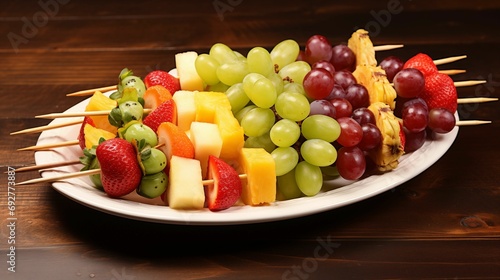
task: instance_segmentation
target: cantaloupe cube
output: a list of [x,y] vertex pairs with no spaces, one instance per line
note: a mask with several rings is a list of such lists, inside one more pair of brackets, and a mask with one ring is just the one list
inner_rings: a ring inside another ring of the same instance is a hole
[[233,159],[237,159],[244,145],[244,130],[240,125],[238,121],[234,116],[231,110],[224,108],[215,111],[214,119],[214,123],[218,126],[221,138],[222,138],[222,146],[220,156],[221,159],[228,161]]
[[190,132],[191,136],[190,139],[193,144],[195,153],[195,159],[199,160],[201,164],[202,178],[206,178],[207,173],[208,169],[208,159],[210,154],[219,158],[222,146],[222,139],[220,135],[218,127],[216,124],[199,122],[193,122],[191,125]]
[[206,122],[213,123],[214,119],[215,111],[224,108],[231,110],[231,105],[228,98],[224,93],[220,92],[206,92],[200,91],[202,92],[196,92],[195,95],[196,117],[195,116],[196,121],[201,122]]
[[196,114],[195,95],[195,91],[188,91],[180,90],[175,93],[172,98],[173,98],[176,104],[177,110],[177,123],[178,127],[185,131],[189,130],[192,122],[195,121]]
[[201,174],[200,163],[198,160],[175,156],[172,156],[170,163],[169,176],[169,182],[167,188],[166,200],[169,206],[174,209],[202,209],[204,206],[205,197]]
[[240,167],[240,173],[247,174],[247,179],[242,181],[242,201],[247,205],[260,205],[272,203],[276,200],[276,183],[275,162],[270,153],[269,153],[262,148],[242,148],[239,161]]
[[193,91],[197,90],[200,91],[204,89],[203,81],[198,74],[195,67],[195,61],[198,56],[197,52],[191,51],[186,52],[175,54],[175,62],[180,84],[180,88],[183,90],[189,90]]
[[[117,106],[117,102],[109,98],[99,91],[96,91],[92,96],[89,101],[84,111],[92,111],[111,110]],[[117,127],[111,125],[108,120],[108,116],[90,116],[97,128],[100,128],[115,134],[117,133]]]

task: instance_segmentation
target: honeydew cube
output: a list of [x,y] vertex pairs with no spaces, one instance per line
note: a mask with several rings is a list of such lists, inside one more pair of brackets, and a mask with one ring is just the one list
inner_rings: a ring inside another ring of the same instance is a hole
[[175,61],[181,89],[184,90],[196,91],[200,91],[204,89],[203,81],[198,74],[195,67],[195,61],[198,56],[197,52],[191,51],[187,51],[189,52],[177,53],[175,56]]
[[176,156],[172,156],[169,165],[169,182],[167,188],[166,200],[169,206],[174,209],[202,209],[204,206],[205,197],[204,188],[201,175],[201,166],[199,160]]
[[190,139],[193,144],[194,148],[195,154],[194,158],[200,161],[201,165],[201,172],[202,178],[206,178],[207,173],[208,169],[208,162],[209,154],[220,158],[220,154],[222,146],[222,139],[220,135],[219,129],[217,125],[212,123],[196,122],[192,122],[190,129]]
[[271,154],[262,148],[242,148],[239,161],[240,169],[241,173],[247,174],[247,179],[242,181],[242,193],[241,198],[244,204],[253,206],[269,204],[276,200],[276,181],[275,162]]
[[195,95],[195,91],[187,91],[181,90],[176,92],[173,96],[173,98],[177,108],[177,123],[178,127],[185,131],[189,130],[192,122],[195,121],[196,114]]
[[218,126],[219,132],[222,139],[222,146],[220,154],[220,158],[226,161],[237,159],[244,145],[244,130],[240,125],[238,121],[234,116],[231,110],[224,108],[222,108],[215,111],[214,119],[214,123]]
[[231,110],[231,105],[228,98],[224,93],[220,92],[213,92],[201,91],[195,93],[195,97],[196,115],[195,119],[199,122],[203,122],[214,123],[214,118],[215,112],[223,108]]

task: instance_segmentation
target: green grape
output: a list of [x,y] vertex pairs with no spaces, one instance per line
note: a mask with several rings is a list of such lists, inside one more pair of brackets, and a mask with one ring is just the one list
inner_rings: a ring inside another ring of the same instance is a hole
[[273,125],[270,131],[270,137],[272,141],[276,146],[283,147],[289,147],[297,142],[301,134],[301,130],[299,125],[295,122],[288,119],[281,119]]
[[283,92],[287,91],[288,92],[295,92],[299,93],[303,95],[306,95],[302,84],[296,83],[284,83]]
[[323,180],[322,173],[320,167],[311,164],[305,161],[300,161],[297,165],[295,169],[295,177],[297,185],[302,192],[304,194],[308,196],[313,196],[319,193],[321,189],[323,184]]
[[136,122],[126,128],[126,129],[123,133],[123,138],[130,142],[134,139],[138,142],[142,140],[145,140],[146,144],[147,144],[153,147],[157,145],[158,141],[156,133],[149,127],[139,122]]
[[243,84],[241,83],[237,83],[228,88],[225,92],[226,96],[227,96],[230,103],[233,114],[235,114],[246,106],[250,100],[246,94],[243,89]]
[[275,162],[276,170],[275,168],[276,176],[280,176],[285,174],[289,172],[294,169],[297,164],[299,160],[299,155],[297,151],[292,147],[279,147],[272,151],[271,154]]
[[310,72],[311,68],[311,67],[307,62],[303,61],[296,61],[289,64],[282,68],[279,72],[279,74],[283,79],[290,80],[295,83],[303,84],[303,81],[306,74]]
[[213,45],[209,51],[209,55],[218,61],[220,65],[227,63],[232,62],[238,59],[238,57],[232,49],[226,45],[221,43],[217,43]]
[[229,87],[229,86],[221,82],[218,83],[214,85],[208,85],[206,89],[207,91],[222,92],[226,92]]
[[234,55],[235,53],[236,59],[246,61],[247,58],[242,54],[240,52],[236,51],[233,50]]
[[246,113],[241,122],[241,127],[243,128],[245,135],[257,137],[269,132],[271,128],[275,122],[275,117],[274,113],[271,109],[267,108],[255,108]]
[[272,81],[261,75],[257,73],[252,73],[243,78],[243,88],[245,92],[251,101],[257,106],[263,108],[269,108],[273,106],[276,102],[277,94],[276,89]]
[[168,182],[168,176],[163,172],[159,172],[154,174],[148,175],[142,177],[141,182],[137,189],[137,193],[142,196],[148,198],[154,198],[158,197],[164,193],[166,189]]
[[136,120],[142,120],[143,115],[143,111],[144,111],[142,106],[139,102],[135,101],[127,101],[125,102],[120,104],[119,107],[121,114],[121,118],[123,122],[125,124],[131,121]]
[[296,182],[295,175],[295,169],[292,169],[291,171],[281,176],[277,176],[277,187],[279,191],[283,196],[286,199],[292,199],[297,198],[302,196],[302,192],[299,188]]
[[238,111],[235,115],[235,117],[238,121],[241,124],[243,117],[250,111],[255,108],[257,108],[258,107],[252,104],[245,107]]
[[268,51],[261,47],[254,47],[248,52],[247,57],[248,67],[250,72],[262,74],[263,76],[267,76],[274,72],[274,65],[272,61],[271,57]]
[[295,40],[288,39],[279,43],[271,50],[270,54],[273,64],[277,65],[279,70],[296,60],[299,54],[300,50],[300,46]]
[[220,81],[216,73],[217,69],[220,65],[218,61],[214,58],[208,54],[200,54],[195,61],[195,67],[198,74],[207,85],[215,85]]
[[155,148],[151,148],[150,151],[151,152],[148,158],[147,159],[142,161],[142,164],[147,175],[156,173],[162,171],[166,166],[167,161],[166,156],[163,152],[158,149]]
[[238,60],[222,64],[218,67],[216,72],[218,77],[221,82],[225,84],[230,86],[243,81],[243,79],[249,72],[248,66],[246,61]]
[[320,139],[324,140],[328,142],[334,142],[339,137],[341,130],[339,123],[334,119],[328,116],[324,115],[312,115],[305,118],[301,124],[301,131],[303,136],[307,139]]
[[310,105],[308,99],[303,95],[299,93],[291,92],[284,92],[278,96],[275,105],[276,112],[283,118],[289,119],[293,121],[301,121],[309,115],[310,111]]
[[321,167],[332,165],[336,161],[337,157],[337,152],[334,146],[330,143],[326,141],[319,139],[309,139],[302,143],[300,149],[300,153],[303,159],[309,163],[316,166]]
[[276,147],[276,146],[271,140],[269,133],[266,133],[262,135],[257,137],[249,137],[245,140],[244,147],[247,148],[262,148],[266,150],[266,151],[270,153],[277,148]]
[[282,78],[276,73],[275,74],[274,72],[267,76],[267,78],[274,84],[276,91],[276,92],[278,95],[282,93],[284,90],[284,82]]
[[143,97],[145,90],[146,92],[146,87],[142,79],[137,76],[129,75],[131,76],[127,76],[120,81],[121,85],[123,89],[128,88],[134,88],[138,91],[137,92],[138,97]]

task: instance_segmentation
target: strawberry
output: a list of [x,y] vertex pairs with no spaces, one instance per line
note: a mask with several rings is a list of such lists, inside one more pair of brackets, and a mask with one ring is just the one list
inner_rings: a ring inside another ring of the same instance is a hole
[[412,68],[420,70],[424,76],[427,76],[438,72],[438,70],[431,57],[426,54],[422,53],[419,53],[408,60],[404,63],[403,68],[404,69],[408,68]]
[[157,132],[159,125],[163,122],[170,122],[176,124],[177,122],[177,110],[175,102],[173,99],[170,99],[161,104],[144,118],[143,123],[152,129]]
[[145,84],[147,88],[157,85],[161,85],[167,89],[173,95],[176,91],[180,90],[180,84],[179,79],[167,72],[162,70],[155,70],[149,73],[148,73],[144,79]]
[[86,146],[85,141],[85,136],[84,129],[86,124],[88,124],[95,127],[95,124],[92,118],[88,116],[85,116],[81,126],[79,134],[77,140],[78,138],[80,148],[83,150]]
[[128,194],[135,190],[141,182],[142,176],[142,172],[137,159],[137,153],[135,147],[129,142],[120,138],[114,138],[105,141],[98,145],[96,150],[96,154],[101,170],[101,180],[104,190],[108,196],[115,198]]
[[425,87],[423,92],[418,96],[425,101],[428,107],[429,111],[435,108],[444,108],[448,110],[452,113],[455,113],[457,109],[457,93],[456,88],[452,79],[448,75],[439,73],[435,73],[431,75],[425,77]]
[[226,209],[232,206],[237,202],[241,195],[242,189],[241,181],[236,170],[224,161],[210,154],[208,162],[208,178],[214,180],[214,183],[207,186],[205,191],[206,203],[208,208],[212,211],[218,211]]

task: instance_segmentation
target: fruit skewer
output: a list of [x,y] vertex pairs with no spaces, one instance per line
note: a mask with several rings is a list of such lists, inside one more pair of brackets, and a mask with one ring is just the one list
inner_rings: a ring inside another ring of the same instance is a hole
[[80,160],[75,160],[73,161],[68,161],[53,163],[43,164],[39,165],[35,165],[18,168],[14,171],[16,171],[16,173],[31,171],[38,170],[43,170],[60,167],[65,166],[80,164]]

